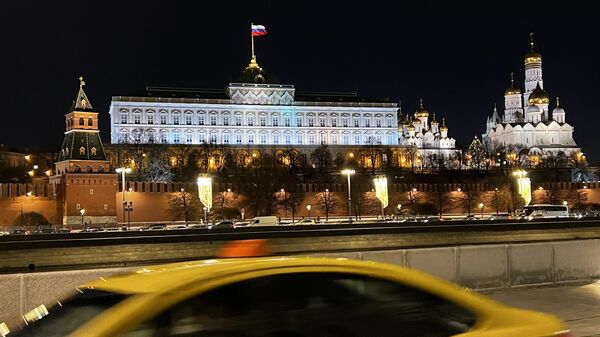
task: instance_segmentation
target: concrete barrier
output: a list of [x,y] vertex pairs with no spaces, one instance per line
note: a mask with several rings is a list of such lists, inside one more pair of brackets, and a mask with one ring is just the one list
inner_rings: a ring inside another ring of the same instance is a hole
[[[449,247],[405,249],[312,254],[314,256],[339,257],[377,261],[415,268],[474,289],[488,289],[571,281],[581,281],[600,279],[600,239],[537,243],[494,245],[470,245]],[[11,327],[20,323],[19,315],[42,304],[50,304],[73,291],[75,287],[94,279],[130,271],[139,267],[119,268],[12,274],[0,275],[0,321],[6,321]]]

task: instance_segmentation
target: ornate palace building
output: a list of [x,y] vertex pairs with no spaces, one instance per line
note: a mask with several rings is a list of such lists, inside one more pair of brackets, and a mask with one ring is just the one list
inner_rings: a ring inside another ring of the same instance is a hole
[[505,92],[505,106],[503,114],[499,114],[495,107],[492,115],[487,119],[486,132],[482,138],[488,145],[512,148],[519,152],[539,155],[550,154],[556,155],[563,154],[567,156],[580,151],[573,138],[574,127],[566,122],[566,113],[556,96],[556,105],[550,113],[550,97],[544,88],[542,73],[542,55],[536,51],[532,33],[531,35],[530,50],[524,57],[525,74],[524,93],[515,84],[511,73],[511,85]]
[[431,150],[447,156],[455,153],[454,140],[447,137],[447,128],[444,124],[440,129],[435,118],[429,124],[427,111],[421,106],[417,112],[415,121],[401,114],[398,104],[383,100],[362,99],[354,93],[298,93],[293,85],[271,84],[254,56],[237,83],[230,83],[224,90],[191,89],[163,87],[147,87],[144,95],[130,96],[114,96],[110,106],[111,144],[141,144],[150,143],[176,145],[181,144],[194,145],[207,144],[230,145],[241,147],[274,147],[314,148],[324,143],[334,148],[348,150],[366,145],[390,146],[397,149],[417,148],[421,154]]

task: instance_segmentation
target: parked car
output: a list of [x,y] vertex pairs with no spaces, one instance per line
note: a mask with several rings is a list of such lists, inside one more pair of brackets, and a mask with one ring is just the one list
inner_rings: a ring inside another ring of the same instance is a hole
[[213,224],[209,224],[208,227],[210,229],[219,228],[217,229],[226,228],[234,228],[234,223],[233,221],[225,220],[223,221],[217,222]]
[[304,219],[300,220],[293,224],[298,225],[314,225],[315,223],[315,221],[311,219]]
[[67,234],[71,233],[71,230],[69,228],[63,227],[62,228],[58,228],[56,231],[56,233],[63,234]]
[[188,226],[184,224],[179,224],[175,225],[167,226],[167,229],[170,230],[183,230],[188,229]]
[[82,233],[87,233],[104,232],[105,230],[105,229],[101,227],[96,227],[96,226],[94,227],[88,227],[84,228],[79,232]]
[[56,232],[57,231],[53,228],[41,228],[33,232],[33,234],[55,234]]
[[572,336],[565,324],[553,315],[511,307],[418,270],[377,262],[346,259],[299,257],[246,257],[265,253],[264,249],[249,247],[246,243],[230,250],[226,256],[235,258],[185,262],[145,267],[142,272],[134,272],[93,281],[77,288],[71,296],[49,307],[41,306],[22,316],[25,321],[21,331],[14,331],[15,336],[66,336],[83,337],[136,336],[374,336],[380,337],[405,336],[500,336],[521,337],[542,336],[565,337]]
[[152,224],[142,229],[144,231],[164,230],[167,229],[167,225],[163,223],[159,223],[161,224]]
[[123,230],[122,228],[118,227],[108,227],[110,228],[105,228],[105,231],[108,232],[122,232]]
[[275,216],[257,216],[250,220],[248,226],[254,227],[263,226],[276,226],[278,223],[278,218]]
[[10,231],[9,235],[29,235],[30,233],[30,231],[23,229],[14,229]]
[[10,231],[0,231],[0,236],[2,236],[9,235],[10,233]]

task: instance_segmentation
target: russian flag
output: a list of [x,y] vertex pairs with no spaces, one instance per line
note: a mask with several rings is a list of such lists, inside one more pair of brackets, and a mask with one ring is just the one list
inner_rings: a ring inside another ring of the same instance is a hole
[[252,23],[251,28],[251,35],[254,36],[262,36],[267,34],[266,28],[262,25],[253,25]]

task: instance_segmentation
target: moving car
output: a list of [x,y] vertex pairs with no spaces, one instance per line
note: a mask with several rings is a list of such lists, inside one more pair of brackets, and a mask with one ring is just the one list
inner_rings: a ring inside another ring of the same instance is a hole
[[27,230],[23,229],[14,229],[9,232],[9,235],[28,235],[31,233]]
[[314,225],[315,223],[315,221],[311,219],[303,219],[294,223],[294,225]]
[[257,216],[250,220],[248,226],[254,227],[259,226],[276,226],[278,223],[278,218],[275,216]]
[[225,220],[213,224],[209,224],[208,228],[210,229],[219,228],[217,229],[226,228],[234,228],[234,222],[232,221]]
[[78,288],[71,297],[49,308],[41,306],[23,315],[26,325],[10,337],[54,336],[93,337],[175,336],[184,337],[342,336],[363,337],[421,336],[434,337],[462,336],[467,337],[563,337],[572,336],[561,321],[551,315],[509,307],[481,295],[419,271],[393,265],[365,261],[312,257],[265,257],[265,250],[246,242],[231,246],[224,255],[232,258],[185,262],[148,267],[136,272],[94,281]]
[[142,229],[144,231],[162,230],[163,230],[167,229],[167,225],[163,223],[159,224],[152,224]]

